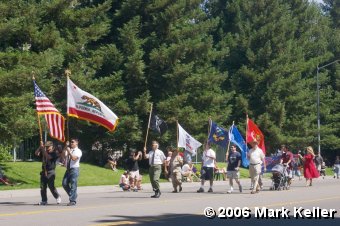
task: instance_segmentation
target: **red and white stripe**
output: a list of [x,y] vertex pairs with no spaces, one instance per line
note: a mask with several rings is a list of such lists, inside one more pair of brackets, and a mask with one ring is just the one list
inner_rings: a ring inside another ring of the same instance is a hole
[[59,113],[59,112],[47,97],[35,97],[36,103],[36,109],[38,113],[45,113],[54,112]]
[[45,118],[50,132],[50,136],[63,142],[65,141],[64,128],[65,124],[65,120],[63,116],[58,112],[58,113],[45,114]]

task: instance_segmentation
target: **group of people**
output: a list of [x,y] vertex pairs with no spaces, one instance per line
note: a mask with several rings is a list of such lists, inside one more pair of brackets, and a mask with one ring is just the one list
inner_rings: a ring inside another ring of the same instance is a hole
[[73,137],[70,141],[71,142],[67,141],[65,146],[61,151],[56,151],[55,146],[52,141],[48,141],[44,144],[42,141],[40,147],[35,151],[35,155],[42,158],[42,169],[40,173],[40,186],[41,200],[38,205],[48,205],[47,192],[47,187],[49,188],[53,196],[56,200],[57,204],[61,204],[61,197],[57,190],[55,186],[55,180],[56,174],[55,169],[58,161],[59,162],[66,167],[66,170],[62,181],[62,185],[69,197],[69,201],[68,206],[72,206],[76,205],[77,199],[77,181],[78,183],[80,160],[82,155],[82,151],[78,147],[79,140]]
[[[144,158],[149,160],[149,175],[154,194],[150,197],[158,199],[161,195],[159,181],[162,171],[162,167],[164,164],[164,172],[171,180],[173,187],[173,193],[181,192],[183,177],[188,178],[189,181],[193,181],[194,172],[191,161],[184,161],[177,148],[168,149],[168,159],[159,148],[159,143],[156,141],[152,141],[152,148],[147,154],[145,147],[142,152],[132,149],[126,163],[127,169],[120,178],[119,186],[125,191],[131,190],[137,191],[142,189],[141,185],[142,177],[139,172],[139,166],[138,162]],[[57,150],[54,146],[53,142],[47,141],[44,145],[42,141],[39,148],[35,151],[35,155],[42,157],[42,170],[40,173],[40,186],[41,200],[38,205],[45,205],[48,203],[47,196],[47,187],[49,188],[57,203],[61,204],[61,197],[54,185],[55,181],[55,169],[58,162],[65,166],[66,170],[62,181],[62,185],[69,197],[69,201],[68,206],[74,206],[77,202],[77,185],[79,174],[79,163],[82,155],[82,151],[78,147],[79,140],[74,138],[67,142],[63,149]],[[251,180],[251,194],[256,194],[261,190],[262,186],[261,176],[263,171],[266,172],[266,164],[264,152],[259,148],[257,140],[254,140],[249,143],[251,148],[247,154],[249,162],[249,173]],[[206,141],[202,155],[201,172],[201,185],[197,192],[200,193],[204,192],[205,181],[209,181],[209,187],[208,192],[213,192],[214,171],[216,168],[216,153],[211,147],[210,143]],[[227,193],[234,193],[234,180],[236,183],[241,194],[243,190],[240,180],[241,155],[237,150],[236,145],[232,144],[226,154],[227,170],[226,174],[229,181],[229,189]],[[303,163],[303,170],[306,181],[306,186],[312,186],[312,180],[319,177],[324,167],[324,161],[315,155],[313,149],[309,145],[304,156],[299,153],[298,157]],[[286,145],[281,145],[281,151],[280,164],[284,165],[287,171],[288,181],[288,188],[291,184],[294,173],[296,160],[293,155],[288,149]],[[339,156],[338,155],[334,165],[334,177],[339,178],[340,164]]]
[[142,189],[141,182],[142,184],[142,176],[139,171],[139,166],[138,161],[142,160],[142,154],[141,152],[137,152],[135,149],[131,149],[130,152],[129,157],[126,161],[127,169],[121,176],[119,183],[119,185],[124,191],[128,191],[132,190],[136,192],[137,191]]
[[[183,161],[177,149],[172,150],[170,157],[167,161],[163,152],[158,149],[159,145],[157,141],[153,141],[152,146],[152,150],[146,155],[146,148],[144,151],[145,158],[148,158],[150,167],[149,170],[150,180],[155,193],[156,194],[150,197],[157,198],[161,195],[159,184],[159,178],[162,170],[161,165],[165,162],[165,174],[168,174],[171,179],[174,188],[173,193],[182,191],[182,184],[181,166],[183,165]],[[290,187],[295,173],[301,178],[300,167],[296,162],[302,162],[303,174],[306,180],[306,186],[312,186],[313,179],[325,175],[325,164],[320,155],[314,153],[312,146],[307,147],[303,156],[299,153],[296,160],[286,145],[281,145],[281,153],[279,164],[281,164],[285,167],[287,175],[287,190]],[[265,156],[263,152],[258,145],[258,141],[254,140],[249,143],[251,148],[247,154],[247,157],[249,161],[249,173],[251,180],[251,194],[259,193],[262,188],[262,181],[261,177],[263,173],[267,171]],[[232,144],[230,150],[226,152],[227,170],[226,174],[229,181],[229,189],[226,193],[230,193],[234,192],[234,180],[237,185],[239,192],[242,192],[243,190],[240,180],[240,168],[242,160],[241,155],[237,150],[236,145]],[[197,192],[200,193],[204,192],[204,186],[206,181],[209,181],[209,185],[208,192],[213,192],[214,171],[216,168],[216,154],[207,141],[202,155],[201,180],[201,185]],[[338,156],[334,166],[334,177],[340,178],[339,177],[340,160]]]

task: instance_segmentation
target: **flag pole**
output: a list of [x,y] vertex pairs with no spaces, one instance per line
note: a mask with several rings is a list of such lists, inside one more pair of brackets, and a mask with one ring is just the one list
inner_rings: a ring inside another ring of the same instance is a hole
[[[229,153],[229,150],[231,141],[230,140],[230,136],[229,139],[226,152],[226,162],[228,157]],[[232,127],[233,129],[234,123],[234,122],[233,120]],[[228,135],[229,137],[229,134]]]
[[150,124],[152,112],[153,106],[152,102],[151,105],[150,103],[151,107],[150,111],[148,124],[147,129],[145,141],[144,146],[145,149],[146,147],[148,135]]
[[[36,111],[37,115],[38,125],[39,129],[40,145],[41,146],[43,144],[42,129],[40,118],[40,116],[38,112],[39,111]],[[47,176],[46,162],[46,158],[44,154],[42,154],[42,158],[44,171],[45,176]],[[33,70],[32,73],[32,79],[35,83],[35,78]],[[44,146],[44,151],[46,151],[45,148]]]
[[245,132],[246,136],[246,146],[248,143],[248,135],[247,137],[248,129],[248,115],[246,112],[246,132],[245,130],[246,134]]
[[209,117],[208,133],[208,138],[209,140],[210,130],[211,132],[212,121],[210,116]]
[[179,149],[178,145],[179,141],[179,127],[178,120],[176,120],[177,128],[177,145],[176,143],[177,151]]
[[[66,143],[69,139],[69,114],[67,113],[66,116],[66,128],[67,126],[66,132],[65,143],[66,145]],[[68,83],[69,77],[71,74],[71,70],[67,69],[66,68],[65,73],[67,80],[67,86],[66,84],[67,92],[67,102],[68,100]],[[67,107],[67,112],[68,112],[68,105]]]
[[[43,142],[42,134],[42,130],[40,118],[39,114],[36,110],[38,123],[39,131],[40,143]],[[32,80],[35,81],[35,78],[33,70],[32,73]]]

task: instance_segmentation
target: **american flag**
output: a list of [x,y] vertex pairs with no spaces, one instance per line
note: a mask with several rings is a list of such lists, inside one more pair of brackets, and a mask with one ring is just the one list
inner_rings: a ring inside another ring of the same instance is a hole
[[65,141],[64,130],[65,121],[64,118],[51,102],[41,90],[36,83],[34,79],[33,81],[34,85],[34,92],[36,103],[36,108],[37,112],[39,115],[41,114],[45,115],[45,119],[50,132],[50,136],[63,142]]

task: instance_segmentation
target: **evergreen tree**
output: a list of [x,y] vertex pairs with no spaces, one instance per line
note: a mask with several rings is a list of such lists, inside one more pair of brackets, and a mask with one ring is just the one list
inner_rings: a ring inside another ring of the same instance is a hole
[[229,48],[231,53],[218,64],[221,70],[228,70],[230,75],[230,83],[225,85],[226,89],[232,89],[236,91],[235,106],[233,116],[243,123],[246,111],[251,119],[252,117],[264,132],[268,149],[273,151],[281,143],[289,143],[294,148],[310,145],[315,146],[317,142],[316,117],[316,87],[315,70],[318,63],[330,58],[331,54],[327,49],[327,37],[330,32],[327,22],[319,8],[302,0],[283,1],[269,0],[245,1],[237,0],[221,1],[217,0],[208,2],[208,12],[211,16],[220,18],[219,26],[214,36],[216,43],[221,48]]
[[169,133],[163,137],[163,141],[175,145],[176,139],[176,119],[188,130],[202,140],[206,138],[207,124],[209,116],[221,122],[226,122],[230,109],[229,101],[231,97],[230,93],[221,90],[221,85],[227,78],[226,73],[221,73],[214,67],[214,63],[221,54],[213,48],[213,42],[210,34],[216,25],[216,20],[208,19],[201,6],[201,1],[137,1],[125,0],[118,6],[113,20],[119,27],[115,29],[119,32],[118,44],[126,56],[123,72],[127,87],[127,92],[132,92],[127,97],[130,103],[135,105],[136,112],[140,111],[139,116],[144,122],[144,129],[148,118],[145,114],[145,110],[149,108],[148,102],[153,102],[155,108],[161,117],[167,121],[170,128]]

